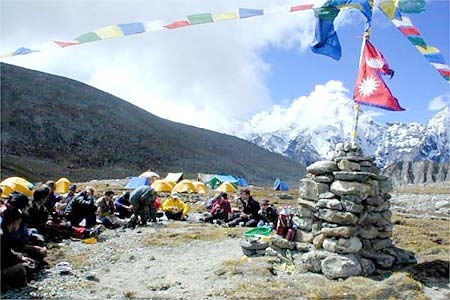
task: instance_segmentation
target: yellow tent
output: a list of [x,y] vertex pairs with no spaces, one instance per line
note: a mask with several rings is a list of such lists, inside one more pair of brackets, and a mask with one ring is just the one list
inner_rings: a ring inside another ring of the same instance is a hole
[[144,177],[148,178],[151,183],[152,183],[157,180],[161,178],[160,177],[157,173],[151,171],[147,171],[139,175],[139,177]]
[[179,193],[197,193],[197,191],[195,187],[191,181],[189,180],[183,180],[181,181],[175,185],[172,191],[173,192],[175,191]]
[[169,184],[170,183],[163,180],[155,180],[151,185],[151,186],[155,191],[160,192],[171,192],[173,187]]
[[2,197],[8,197],[11,193],[15,191],[20,192],[30,197],[33,195],[33,184],[32,184],[23,178],[19,177],[9,177],[4,180],[0,183],[0,187],[2,190]]
[[237,190],[232,184],[227,181],[224,181],[216,190],[216,191],[227,192],[227,193],[232,192],[237,192]]
[[202,194],[203,194],[207,193],[207,189],[206,185],[202,182],[198,181],[194,181],[193,184],[195,186],[197,193]]
[[166,183],[170,185],[173,190],[174,186],[175,188],[176,182],[172,181],[168,181],[164,180]]
[[64,194],[69,192],[69,188],[71,184],[71,182],[66,178],[59,178],[55,183],[55,192],[60,194]]

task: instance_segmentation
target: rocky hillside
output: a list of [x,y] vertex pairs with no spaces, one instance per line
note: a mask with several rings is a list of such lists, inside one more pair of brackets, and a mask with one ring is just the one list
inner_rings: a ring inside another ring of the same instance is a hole
[[[390,123],[382,124],[375,122],[369,115],[362,112],[359,123],[358,132],[358,142],[366,155],[375,155],[377,165],[382,168],[388,167],[385,174],[395,176],[394,182],[399,183],[450,181],[450,177],[442,175],[446,163],[450,162],[450,111],[448,107],[439,112],[424,125],[417,123]],[[328,112],[332,117],[323,118],[323,122],[316,124],[303,120],[308,120],[308,116],[300,110],[291,123],[281,124],[279,128],[271,127],[269,131],[263,129],[266,118],[251,120],[247,123],[241,124],[241,128],[246,128],[245,134],[239,134],[250,141],[271,151],[282,154],[306,165],[327,157],[337,143],[344,142],[350,135],[353,117],[352,107],[347,100],[341,100],[341,104],[329,109],[334,111]],[[403,173],[406,168],[405,164],[410,166],[410,173],[408,180]],[[422,173],[423,165],[427,170],[428,176]]]
[[383,173],[392,177],[392,183],[397,186],[408,184],[417,184],[450,181],[450,162],[444,162],[440,163],[432,161],[422,161],[410,162],[406,161],[391,164],[384,169]]
[[16,176],[23,176],[32,181],[38,181],[66,176],[75,181],[86,181],[91,179],[122,178],[137,174],[149,168],[161,173],[182,171],[192,175],[198,172],[219,173],[229,173],[239,176],[245,176],[252,184],[271,184],[275,178],[280,177],[293,184],[298,184],[298,180],[304,175],[304,166],[280,154],[272,153],[244,140],[231,136],[177,123],[162,119],[118,98],[82,83],[69,79],[1,63],[1,177]]

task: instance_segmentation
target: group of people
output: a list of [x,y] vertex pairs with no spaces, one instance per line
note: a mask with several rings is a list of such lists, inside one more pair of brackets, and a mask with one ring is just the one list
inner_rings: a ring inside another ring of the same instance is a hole
[[[154,189],[149,186],[141,186],[131,192],[125,192],[115,198],[114,191],[106,190],[100,198],[94,199],[95,190],[89,186],[77,192],[77,185],[70,185],[68,194],[60,195],[55,192],[55,184],[52,180],[35,190],[31,199],[23,194],[14,191],[6,201],[0,201],[1,242],[1,286],[3,290],[26,285],[36,272],[37,268],[42,265],[47,254],[45,242],[56,237],[65,238],[69,237],[84,238],[95,236],[103,226],[112,229],[123,226],[133,228],[138,225],[145,225],[148,221],[155,222],[164,216],[170,220],[186,220],[190,211],[189,205],[185,203],[177,192],[173,192],[162,202]],[[279,218],[277,210],[269,204],[269,200],[262,200],[261,204],[252,197],[248,189],[243,189],[238,197],[231,204],[227,194],[222,192],[214,197],[206,204],[208,212],[203,221],[221,224],[226,227],[241,226],[255,227],[260,226],[269,226],[276,230]]]
[[12,288],[25,286],[33,277],[40,266],[44,265],[47,252],[44,242],[58,237],[65,238],[69,237],[84,238],[96,236],[103,225],[110,230],[122,226],[133,228],[138,225],[145,225],[149,221],[155,221],[165,214],[168,219],[185,220],[190,210],[189,206],[183,201],[178,193],[174,192],[162,203],[156,192],[149,186],[142,186],[130,192],[125,192],[114,198],[114,191],[106,190],[100,198],[94,199],[95,190],[89,186],[77,192],[77,185],[70,185],[68,194],[62,195],[55,193],[55,184],[52,180],[48,182],[35,190],[31,199],[22,193],[14,192],[6,199],[0,200],[1,246],[1,285],[2,291]]
[[261,204],[256,200],[252,196],[249,189],[244,189],[240,191],[240,196],[232,201],[235,206],[233,209],[226,193],[222,192],[218,194],[207,202],[206,207],[209,212],[204,220],[207,222],[212,222],[222,224],[227,227],[233,227],[238,225],[249,227],[271,226],[274,230],[277,226],[278,220],[278,213],[276,208],[270,204],[268,199],[261,200]]

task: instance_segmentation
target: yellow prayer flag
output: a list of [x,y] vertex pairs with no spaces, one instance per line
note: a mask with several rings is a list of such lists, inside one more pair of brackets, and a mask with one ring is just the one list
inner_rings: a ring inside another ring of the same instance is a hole
[[212,16],[214,21],[218,21],[230,19],[238,19],[238,16],[236,12],[226,12],[224,13],[213,14]]
[[417,45],[416,47],[421,53],[425,55],[426,54],[440,53],[439,49],[436,48],[431,46],[426,45],[425,47]]
[[95,33],[102,39],[114,38],[124,36],[124,35],[121,30],[117,25],[111,25],[113,26],[109,26],[105,27],[95,30]]

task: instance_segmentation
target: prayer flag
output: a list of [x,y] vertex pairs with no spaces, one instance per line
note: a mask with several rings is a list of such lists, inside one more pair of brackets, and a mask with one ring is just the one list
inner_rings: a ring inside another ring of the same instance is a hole
[[397,99],[393,95],[383,80],[380,74],[391,74],[393,73],[384,57],[367,39],[365,46],[361,62],[360,70],[354,92],[354,101],[361,104],[382,108],[387,110],[400,111],[404,110],[399,104]]

